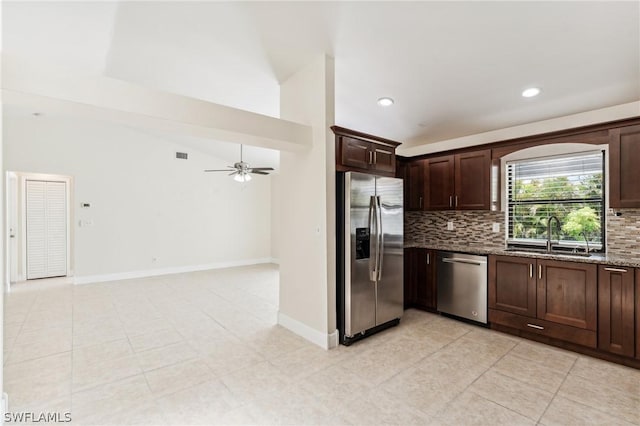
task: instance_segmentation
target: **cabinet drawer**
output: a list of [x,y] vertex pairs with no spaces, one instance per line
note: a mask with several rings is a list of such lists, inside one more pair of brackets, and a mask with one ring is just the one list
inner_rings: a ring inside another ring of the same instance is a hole
[[591,330],[587,330],[543,320],[523,316],[493,309],[489,309],[489,322],[509,327],[526,332],[574,343],[592,348],[596,348],[597,344],[597,333]]

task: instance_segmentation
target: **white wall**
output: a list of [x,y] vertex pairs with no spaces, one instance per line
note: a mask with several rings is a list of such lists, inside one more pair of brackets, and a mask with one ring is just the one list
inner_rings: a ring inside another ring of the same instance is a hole
[[274,174],[271,178],[271,256],[274,262],[279,263],[279,250],[281,230],[281,222],[280,218],[281,214],[281,179],[279,174]]
[[[3,284],[3,288],[0,292],[0,352],[4,354],[4,293],[6,288]],[[3,366],[3,362],[0,366],[0,395],[2,395],[0,403],[0,414],[2,417],[2,422],[4,422],[5,407],[3,379],[4,375]],[[4,120],[0,120],[0,162],[4,159],[3,151],[4,137],[3,139]],[[6,224],[3,234],[2,244],[0,244],[0,259],[4,259],[4,241],[8,238],[7,233]],[[4,197],[0,197],[0,223],[4,223]],[[6,260],[1,262],[0,263],[0,276],[4,277],[5,275]],[[2,79],[2,63],[0,58],[0,82]],[[0,31],[0,46],[3,45],[3,40],[2,31]],[[3,103],[1,98],[0,101],[0,115],[3,111]],[[0,22],[3,22],[2,8],[0,6]],[[3,184],[3,188],[7,188],[4,185],[4,178],[0,180]]]
[[[167,140],[126,127],[95,121],[46,116],[34,117],[29,114],[4,115],[4,169],[12,171],[68,175],[73,177],[75,190],[73,210],[75,233],[73,240],[73,251],[76,280],[80,282],[139,274],[168,272],[175,268],[194,269],[210,266],[267,261],[271,256],[270,178],[260,176],[245,184],[236,183],[225,173],[203,173],[204,168],[224,168],[227,163]],[[175,159],[175,151],[189,152],[188,161]],[[78,227],[80,220],[93,220],[93,226]],[[91,209],[80,208],[80,202],[91,202]]]
[[316,60],[289,78],[281,87],[281,116],[285,119],[311,125],[313,130],[313,145],[310,150],[299,154],[281,152],[280,199],[281,204],[279,252],[280,262],[280,288],[279,323],[319,345],[326,348],[334,346],[337,342],[335,315],[335,200],[334,181],[335,177],[334,138],[329,126],[334,123],[334,59],[319,55]]

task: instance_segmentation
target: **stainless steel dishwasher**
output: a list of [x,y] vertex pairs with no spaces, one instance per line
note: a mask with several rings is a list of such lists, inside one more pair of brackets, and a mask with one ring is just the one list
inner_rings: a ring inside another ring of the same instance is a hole
[[467,254],[439,251],[437,255],[437,307],[438,311],[485,324],[487,323],[487,257]]

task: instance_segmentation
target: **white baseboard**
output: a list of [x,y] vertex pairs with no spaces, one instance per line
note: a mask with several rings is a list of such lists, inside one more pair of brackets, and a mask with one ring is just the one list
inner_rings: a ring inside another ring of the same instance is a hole
[[1,416],[2,422],[1,420],[2,424],[4,424],[4,420],[5,414],[9,412],[9,397],[7,393],[3,391],[1,400],[2,399],[0,408],[2,417]]
[[339,344],[339,331],[336,329],[335,331],[328,335],[328,349],[331,349],[336,348]]
[[143,270],[97,275],[75,276],[73,280],[74,284],[85,284],[112,281],[141,278],[164,275],[182,273],[224,268],[253,265],[258,264],[273,263],[271,258],[259,258],[257,259],[249,259],[234,261],[229,261],[198,265],[193,265]]
[[330,334],[326,334],[308,326],[301,322],[292,318],[281,312],[278,312],[278,324],[286,328],[309,341],[325,349],[330,349],[338,346],[338,331],[336,330]]

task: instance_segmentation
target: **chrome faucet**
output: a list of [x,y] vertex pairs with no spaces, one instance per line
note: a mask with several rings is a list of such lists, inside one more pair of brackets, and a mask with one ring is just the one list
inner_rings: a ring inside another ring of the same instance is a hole
[[557,226],[558,232],[559,234],[560,226],[560,220],[555,216],[550,216],[548,220],[547,227],[547,242],[546,244],[547,252],[551,252],[552,248],[551,235],[552,231],[552,227],[551,225],[553,220],[555,219]]
[[586,245],[586,254],[589,254],[590,252],[589,243],[586,231],[583,229],[582,233],[584,237]]

